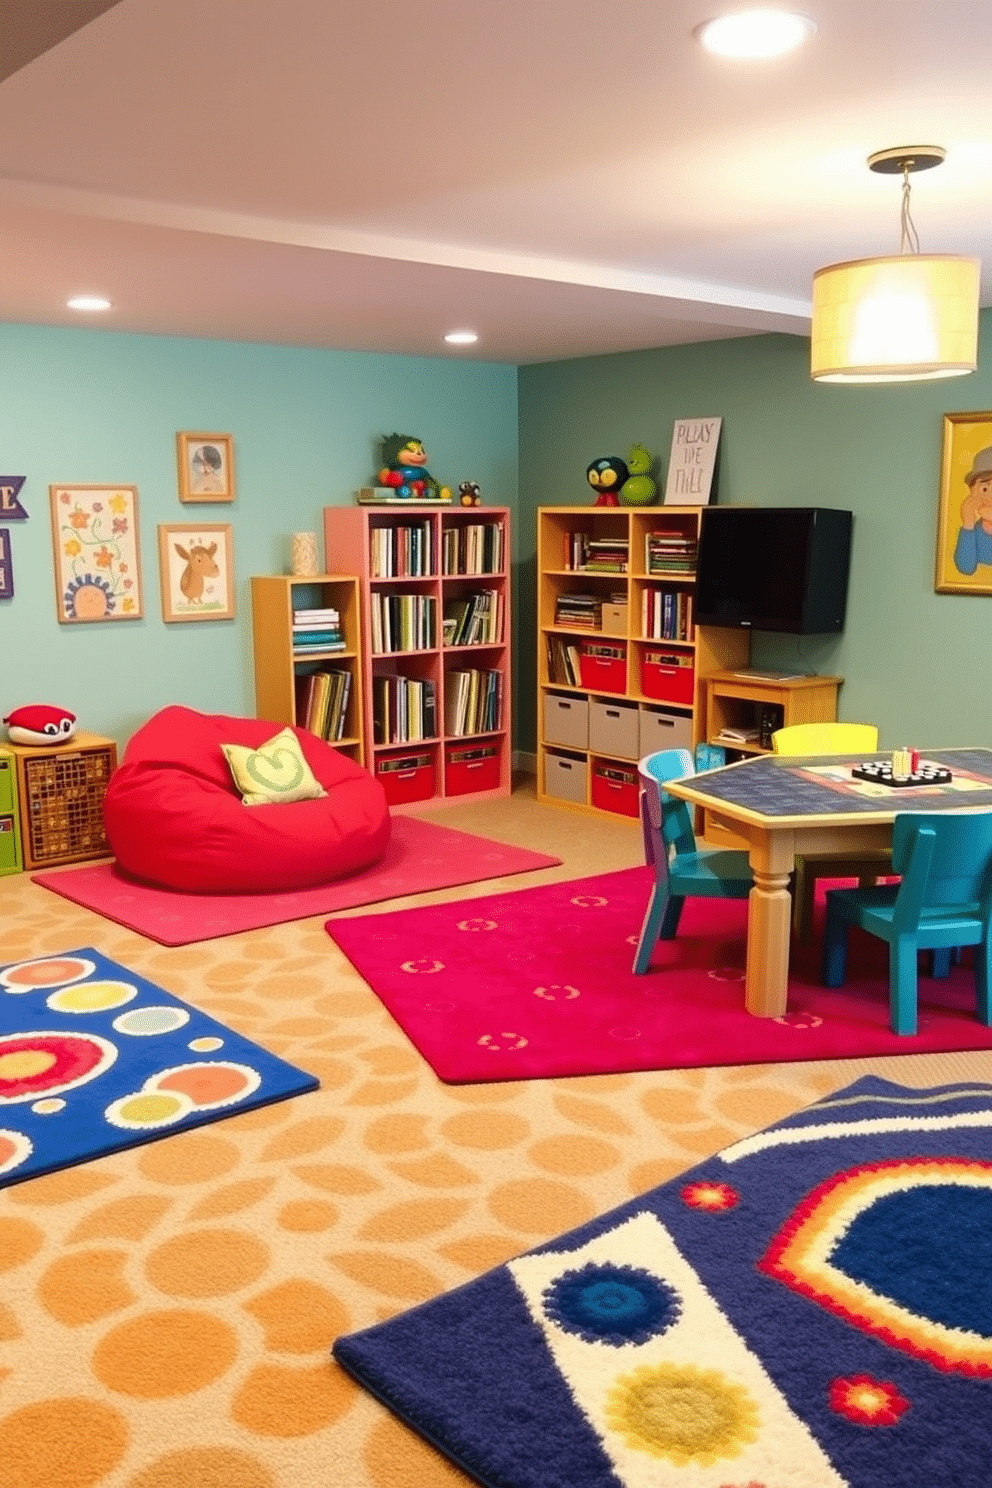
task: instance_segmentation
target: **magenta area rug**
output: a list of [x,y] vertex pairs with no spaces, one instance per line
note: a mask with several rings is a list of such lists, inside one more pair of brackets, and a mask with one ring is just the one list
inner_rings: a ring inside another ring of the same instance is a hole
[[524,849],[410,817],[394,816],[390,844],[382,860],[364,872],[308,890],[272,895],[204,895],[159,889],[132,879],[113,863],[34,874],[33,881],[74,902],[166,946],[178,946],[299,919],[336,912],[385,900],[488,880],[561,864],[561,858]]
[[825,884],[820,886],[813,945],[793,948],[788,1010],[781,1018],[755,1018],[744,1009],[747,902],[687,899],[677,940],[657,945],[647,976],[635,976],[630,969],[651,884],[651,870],[643,867],[430,907],[328,922],[326,928],[441,1080],[455,1084],[656,1069],[842,1058],[992,1048],[992,1030],[977,1023],[972,970],[962,964],[942,983],[921,974],[919,1033],[899,1038],[889,1030],[887,947],[857,930],[851,932],[846,986],[833,990],[819,986],[819,949]]

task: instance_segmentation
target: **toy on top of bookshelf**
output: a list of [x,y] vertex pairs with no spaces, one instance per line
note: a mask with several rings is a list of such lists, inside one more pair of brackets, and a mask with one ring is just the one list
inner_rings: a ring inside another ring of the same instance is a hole
[[627,463],[617,455],[595,458],[587,467],[586,478],[596,495],[595,506],[605,506],[614,507],[619,505],[618,492],[631,475]]
[[76,716],[67,710],[56,706],[35,704],[18,707],[2,720],[8,727],[8,736],[11,742],[31,746],[57,745],[68,741],[76,733]]
[[481,489],[479,483],[474,481],[461,481],[458,487],[460,504],[465,507],[472,507],[479,506],[481,501]]
[[653,504],[657,495],[657,483],[651,474],[653,456],[642,443],[631,444],[627,459],[629,475],[619,490],[619,500],[622,505],[631,506],[645,506]]
[[450,487],[440,485],[427,468],[428,457],[423,441],[418,437],[406,434],[393,433],[382,438],[380,454],[381,464],[377,474],[377,486],[363,487],[358,494],[358,502],[368,504],[384,504],[403,501],[414,502],[449,503],[453,499]]

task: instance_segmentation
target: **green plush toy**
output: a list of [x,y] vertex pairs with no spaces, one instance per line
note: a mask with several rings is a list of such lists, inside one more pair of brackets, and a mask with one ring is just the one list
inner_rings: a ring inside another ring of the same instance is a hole
[[629,476],[619,489],[618,493],[621,504],[632,506],[645,506],[653,503],[657,494],[657,485],[650,472],[653,457],[643,444],[632,444],[627,461]]

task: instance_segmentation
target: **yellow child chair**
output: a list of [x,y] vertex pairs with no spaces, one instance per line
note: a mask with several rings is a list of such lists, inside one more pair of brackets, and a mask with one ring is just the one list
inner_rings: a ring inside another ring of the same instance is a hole
[[[878,877],[891,874],[891,853],[884,849],[863,849],[856,853],[841,851],[796,856],[793,907],[793,930],[798,940],[807,941],[811,933],[816,878],[826,877],[857,877],[860,888],[875,885]],[[878,748],[878,730],[876,726],[862,723],[816,722],[786,726],[772,734],[773,751],[778,754],[796,756],[846,754],[872,755]]]

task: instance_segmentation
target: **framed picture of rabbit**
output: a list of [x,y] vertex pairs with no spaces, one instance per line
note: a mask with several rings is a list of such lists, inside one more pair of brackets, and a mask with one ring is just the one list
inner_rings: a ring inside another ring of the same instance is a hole
[[234,583],[232,527],[228,524],[164,524],[157,526],[163,619],[168,622],[232,619],[234,615]]

